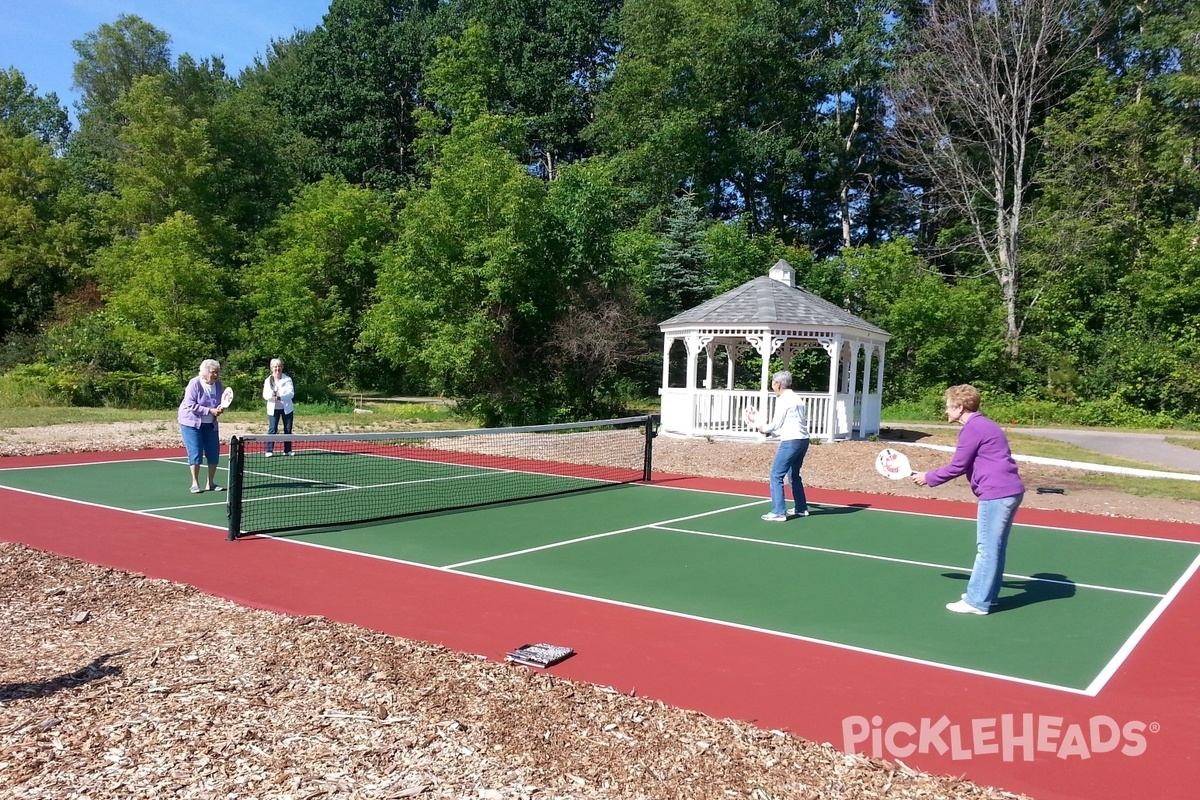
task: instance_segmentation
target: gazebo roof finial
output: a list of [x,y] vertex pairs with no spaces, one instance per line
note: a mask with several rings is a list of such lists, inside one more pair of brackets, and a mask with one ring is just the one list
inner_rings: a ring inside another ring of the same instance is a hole
[[785,260],[781,259],[772,266],[769,272],[769,278],[783,283],[791,288],[795,288],[795,269]]

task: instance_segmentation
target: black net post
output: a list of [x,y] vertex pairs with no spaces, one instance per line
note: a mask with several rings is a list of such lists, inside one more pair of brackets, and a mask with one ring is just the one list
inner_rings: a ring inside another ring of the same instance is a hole
[[236,435],[230,438],[228,491],[227,495],[228,541],[234,541],[239,537],[240,533],[242,504],[244,463],[244,442]]
[[645,441],[643,479],[646,483],[652,481],[652,450],[655,426],[655,417],[652,415],[647,415],[645,423]]

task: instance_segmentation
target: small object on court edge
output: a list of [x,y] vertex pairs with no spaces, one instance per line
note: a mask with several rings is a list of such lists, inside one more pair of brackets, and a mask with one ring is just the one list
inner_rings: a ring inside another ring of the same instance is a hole
[[543,643],[525,644],[506,654],[506,661],[509,661],[539,668],[544,668],[560,662],[574,654],[574,650],[570,647]]
[[1037,494],[1056,494],[1065,495],[1065,490],[1059,487],[1041,486],[1036,489]]

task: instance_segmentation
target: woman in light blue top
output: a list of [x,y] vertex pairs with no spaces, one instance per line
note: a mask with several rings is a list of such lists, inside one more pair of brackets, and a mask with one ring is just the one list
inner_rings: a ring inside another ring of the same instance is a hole
[[801,517],[808,516],[809,512],[800,472],[810,441],[804,400],[791,389],[792,377],[789,371],[775,372],[772,378],[772,389],[777,397],[774,415],[770,423],[758,426],[759,431],[765,434],[778,433],[780,440],[779,448],[774,459],[769,478],[772,504],[771,512],[762,516],[765,521],[782,522],[788,519],[783,486],[784,477],[788,476],[795,502],[794,515]]

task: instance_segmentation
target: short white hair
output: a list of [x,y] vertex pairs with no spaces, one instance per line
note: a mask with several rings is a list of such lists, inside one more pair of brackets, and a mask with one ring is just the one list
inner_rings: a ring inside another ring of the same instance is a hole
[[772,385],[778,385],[784,389],[790,389],[792,384],[792,376],[790,371],[783,370],[775,373],[772,377]]
[[278,358],[271,358],[269,365],[272,369],[277,365],[282,368],[283,364],[282,360]]
[[221,365],[216,359],[204,359],[199,366],[199,374],[202,375],[210,373],[214,370],[221,370]]

